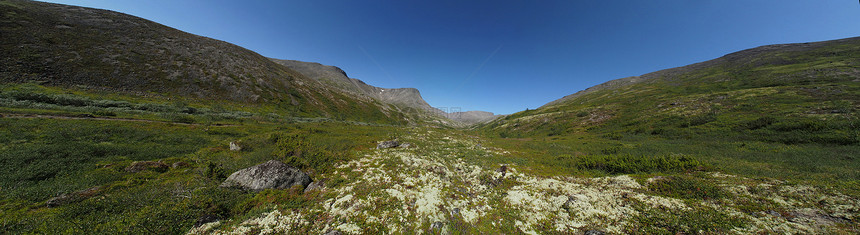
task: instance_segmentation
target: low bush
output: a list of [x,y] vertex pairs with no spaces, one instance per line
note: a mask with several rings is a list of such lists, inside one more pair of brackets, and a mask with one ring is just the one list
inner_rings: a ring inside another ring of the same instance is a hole
[[570,167],[582,170],[598,170],[613,174],[649,173],[652,172],[680,172],[694,170],[703,166],[699,161],[687,156],[675,154],[651,156],[645,155],[615,154],[609,155],[589,155],[572,157],[568,156],[563,156],[558,159]]
[[649,185],[649,189],[653,192],[660,195],[682,199],[693,199],[710,200],[723,198],[730,195],[713,183],[708,181],[695,178],[691,176],[673,176],[657,180],[656,180]]

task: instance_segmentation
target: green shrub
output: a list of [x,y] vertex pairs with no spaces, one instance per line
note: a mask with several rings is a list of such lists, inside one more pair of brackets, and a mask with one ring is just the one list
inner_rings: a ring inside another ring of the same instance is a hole
[[559,159],[570,167],[582,170],[598,170],[613,174],[649,173],[650,172],[680,172],[694,170],[703,167],[698,161],[690,157],[675,154],[651,156],[623,154],[614,154],[610,155],[589,155],[563,158]]
[[660,195],[676,198],[685,199],[693,199],[710,200],[723,198],[729,196],[726,192],[712,182],[695,178],[691,176],[673,176],[657,180],[649,185],[649,189],[653,192]]
[[663,210],[640,204],[635,204],[636,210],[641,212],[633,217],[637,224],[625,233],[632,234],[722,234],[729,233],[732,228],[743,227],[747,221],[743,219],[732,217],[724,213],[708,207],[696,207],[691,210]]

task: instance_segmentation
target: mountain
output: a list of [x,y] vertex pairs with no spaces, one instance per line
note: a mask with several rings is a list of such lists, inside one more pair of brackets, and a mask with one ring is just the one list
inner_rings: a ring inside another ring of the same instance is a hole
[[450,126],[457,126],[461,127],[485,122],[500,117],[490,112],[478,111],[447,113],[428,104],[421,96],[419,91],[414,88],[382,88],[369,85],[359,79],[351,78],[340,68],[333,66],[323,65],[319,63],[292,60],[270,59],[277,63],[283,65],[308,77],[329,86],[354,95],[371,98],[386,104],[390,104],[407,109],[412,107],[412,109],[402,111],[428,116],[428,114],[445,117],[456,122],[448,122],[444,120],[436,120]]
[[736,52],[708,61],[607,82],[548,103],[538,109],[519,112],[481,126],[483,130],[506,136],[542,136],[568,135],[580,132],[601,133],[614,136],[648,134],[671,138],[691,138],[695,136],[728,136],[786,143],[859,144],[860,136],[857,110],[860,103],[860,61],[860,38],[848,38],[839,40],[808,43],[769,45]]
[[464,112],[457,112],[447,113],[446,116],[450,119],[461,122],[466,124],[471,125],[487,122],[503,116],[504,115],[496,115],[491,112],[481,111],[468,111]]
[[350,93],[373,98],[378,100],[384,103],[400,105],[426,111],[435,112],[438,110],[429,105],[421,96],[419,91],[414,88],[382,88],[369,85],[358,79],[348,77],[346,73],[338,67],[325,65],[317,63],[292,60],[288,60],[272,59],[272,61],[285,66],[322,83]]
[[187,33],[144,19],[112,11],[31,1],[13,0],[0,3],[0,24],[0,48],[3,52],[0,62],[0,83],[31,83],[75,89],[99,90],[144,96],[176,96],[207,100],[224,100],[250,104],[275,105],[292,115],[332,117],[374,122],[399,123],[403,121],[403,115],[374,100],[364,99],[321,84],[289,68],[276,63],[254,52],[226,42]]

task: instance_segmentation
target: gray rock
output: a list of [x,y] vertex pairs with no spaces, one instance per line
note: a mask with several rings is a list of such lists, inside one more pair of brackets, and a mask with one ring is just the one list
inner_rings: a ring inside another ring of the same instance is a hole
[[568,200],[562,205],[562,208],[566,211],[570,212],[570,210],[573,206],[571,205],[576,202],[576,198],[572,196],[568,196]]
[[437,222],[433,222],[430,227],[432,229],[442,229],[443,225],[443,223],[438,221]]
[[324,182],[322,181],[314,181],[308,185],[304,190],[304,192],[308,192],[314,190],[322,190],[325,186]]
[[777,212],[772,210],[768,210],[766,213],[772,216],[777,217],[783,217]]
[[398,146],[398,147],[403,148],[408,148],[412,147],[412,144],[410,143],[403,143]]
[[390,141],[385,141],[381,142],[378,144],[376,149],[382,149],[393,148],[399,146],[400,144],[398,141],[394,140]]
[[342,233],[340,231],[336,230],[332,230],[328,232],[323,235],[342,235]]
[[254,166],[237,171],[230,175],[220,186],[223,187],[230,187],[239,188],[247,190],[260,190],[272,188],[278,189],[283,188],[289,188],[295,185],[300,185],[306,188],[313,180],[306,174],[298,169],[285,164],[276,160],[270,160],[270,161]]
[[242,147],[236,143],[234,142],[230,142],[229,145],[229,149],[232,151],[241,151],[242,149]]
[[597,230],[589,230],[584,233],[586,235],[604,235],[605,233],[601,231]]
[[211,222],[215,222],[221,220],[220,216],[212,214],[207,214],[198,218],[194,225],[194,227],[198,227]]

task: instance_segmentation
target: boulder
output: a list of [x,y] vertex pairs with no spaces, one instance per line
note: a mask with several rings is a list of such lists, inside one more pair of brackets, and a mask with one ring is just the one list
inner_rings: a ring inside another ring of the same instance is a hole
[[398,141],[394,140],[390,141],[385,141],[381,142],[378,144],[376,149],[384,149],[397,147],[401,144]]
[[126,171],[134,173],[141,172],[146,170],[150,170],[158,172],[164,172],[168,170],[169,166],[166,164],[161,162],[147,161],[135,161],[125,169]]
[[257,191],[271,188],[275,189],[290,188],[295,185],[300,185],[306,188],[313,180],[306,174],[298,169],[276,160],[270,160],[270,161],[234,172],[219,186],[226,187],[240,188],[246,190],[253,190]]

